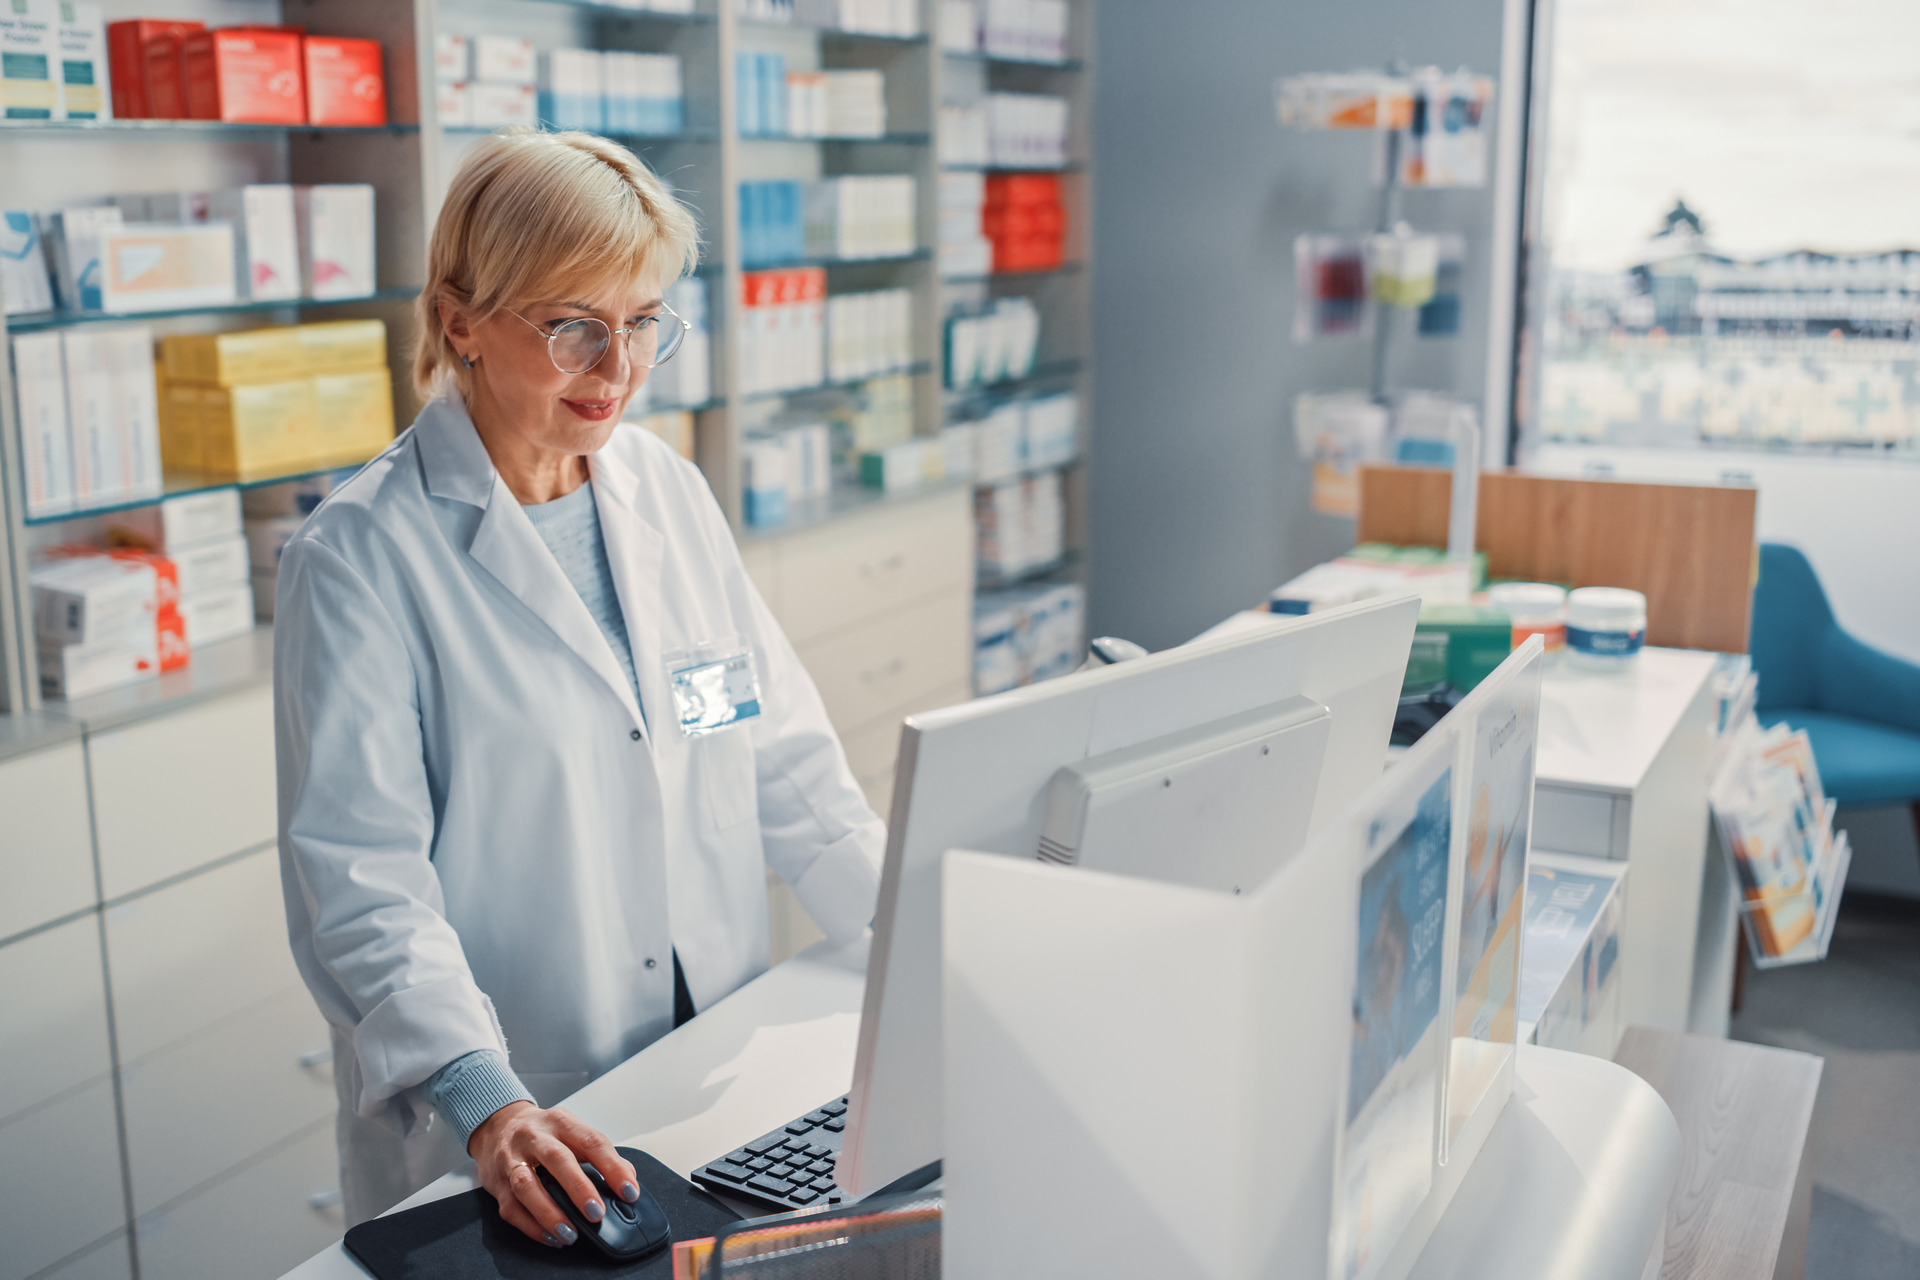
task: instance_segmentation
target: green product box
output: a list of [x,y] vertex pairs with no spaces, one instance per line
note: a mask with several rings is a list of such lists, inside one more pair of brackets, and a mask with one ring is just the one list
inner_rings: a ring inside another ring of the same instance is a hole
[[1512,650],[1512,629],[1510,617],[1504,610],[1487,606],[1430,604],[1423,606],[1413,639],[1403,690],[1409,695],[1429,688],[1443,680],[1464,694],[1493,672]]
[[[1423,569],[1443,567],[1448,563],[1445,548],[1422,546],[1403,546],[1381,543],[1362,543],[1343,554],[1344,559]],[[1478,592],[1487,582],[1487,557],[1486,552],[1475,550],[1471,577],[1471,589]]]

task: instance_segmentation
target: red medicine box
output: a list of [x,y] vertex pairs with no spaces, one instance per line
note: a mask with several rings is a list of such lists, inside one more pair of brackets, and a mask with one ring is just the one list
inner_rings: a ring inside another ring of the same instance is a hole
[[338,126],[379,126],[388,122],[381,45],[375,40],[311,36],[304,40],[304,50],[308,124]]
[[188,118],[244,123],[301,124],[307,120],[301,63],[301,37],[293,32],[246,29],[224,29],[196,33],[184,39],[182,58]]
[[162,35],[181,36],[204,28],[199,22],[172,22],[148,20],[129,20],[107,24],[109,71],[114,117],[125,119],[147,118],[151,116],[147,91],[145,43],[149,40]]
[[144,85],[148,116],[157,119],[186,119],[186,110],[182,69],[181,46],[191,32],[177,34],[162,33],[149,38],[143,43]]

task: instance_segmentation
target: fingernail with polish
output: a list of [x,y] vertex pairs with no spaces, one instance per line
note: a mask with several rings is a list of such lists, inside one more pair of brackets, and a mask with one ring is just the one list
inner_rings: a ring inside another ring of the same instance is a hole
[[545,1237],[544,1242],[548,1247],[557,1249],[562,1247],[559,1239],[550,1232]]
[[555,1231],[564,1245],[572,1246],[578,1240],[578,1233],[571,1225],[562,1223],[556,1227]]
[[597,1223],[603,1219],[605,1211],[601,1202],[596,1199],[590,1199],[583,1207],[583,1211],[588,1220]]
[[639,1189],[634,1183],[629,1181],[622,1184],[618,1192],[624,1201],[631,1203],[637,1202],[639,1195]]

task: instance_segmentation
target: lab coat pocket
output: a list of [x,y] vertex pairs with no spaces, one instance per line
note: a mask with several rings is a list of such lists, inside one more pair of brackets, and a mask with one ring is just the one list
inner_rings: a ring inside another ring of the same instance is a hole
[[697,738],[692,746],[702,772],[706,799],[715,827],[723,831],[742,824],[757,815],[757,785],[752,737],[745,726],[736,726]]

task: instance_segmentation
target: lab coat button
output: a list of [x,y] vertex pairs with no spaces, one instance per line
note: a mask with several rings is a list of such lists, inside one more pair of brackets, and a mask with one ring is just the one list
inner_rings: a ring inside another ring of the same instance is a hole
[[642,731],[636,728],[631,731],[630,736],[633,741],[640,741],[643,736]]
[[645,958],[645,967],[648,969],[653,969],[656,967],[657,963],[656,959],[651,957]]

